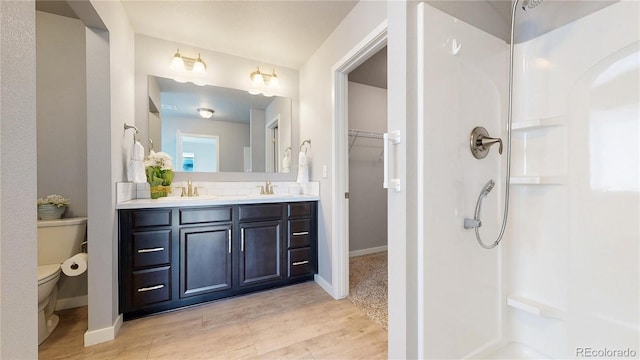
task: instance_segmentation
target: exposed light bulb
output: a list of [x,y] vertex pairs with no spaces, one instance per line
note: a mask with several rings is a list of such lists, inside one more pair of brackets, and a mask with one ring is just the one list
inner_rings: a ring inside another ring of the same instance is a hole
[[248,90],[248,93],[252,95],[259,95],[261,93],[258,89],[254,88],[250,88],[252,89]]
[[172,70],[177,71],[184,71],[184,62],[180,54],[178,49],[171,62],[170,67]]

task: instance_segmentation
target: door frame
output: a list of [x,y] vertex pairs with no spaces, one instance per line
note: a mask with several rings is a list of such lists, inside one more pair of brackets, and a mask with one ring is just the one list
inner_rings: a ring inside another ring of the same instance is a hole
[[332,127],[333,163],[334,173],[332,177],[333,190],[332,213],[332,221],[333,225],[332,234],[332,279],[333,297],[339,299],[347,297],[349,293],[349,205],[345,195],[349,188],[348,133],[348,73],[360,65],[381,49],[387,45],[388,33],[388,23],[386,19],[366,36],[332,67],[333,80],[332,89],[334,90],[333,103],[334,114]]

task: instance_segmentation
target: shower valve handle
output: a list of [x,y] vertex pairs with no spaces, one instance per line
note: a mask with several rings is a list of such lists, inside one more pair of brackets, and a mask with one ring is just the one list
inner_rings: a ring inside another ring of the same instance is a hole
[[499,143],[499,147],[498,151],[501,155],[503,151],[503,143],[501,139],[500,138],[484,137],[480,137],[477,141],[481,143],[478,145],[481,145],[486,148],[488,148],[492,145],[496,143]]
[[473,156],[478,159],[482,159],[486,157],[488,153],[491,146],[496,143],[499,143],[499,153],[502,154],[503,150],[503,143],[500,138],[496,138],[490,137],[488,131],[483,127],[475,127],[472,131],[470,135],[470,149]]

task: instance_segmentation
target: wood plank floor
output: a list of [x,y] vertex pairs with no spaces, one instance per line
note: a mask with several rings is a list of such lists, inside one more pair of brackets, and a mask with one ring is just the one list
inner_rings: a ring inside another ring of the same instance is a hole
[[61,320],[57,329],[39,348],[39,359],[387,359],[387,332],[365,315],[346,299],[336,301],[312,281],[292,286],[210,303],[187,309],[124,322],[116,340],[89,347],[83,348],[83,337],[87,327],[87,307],[58,312]]

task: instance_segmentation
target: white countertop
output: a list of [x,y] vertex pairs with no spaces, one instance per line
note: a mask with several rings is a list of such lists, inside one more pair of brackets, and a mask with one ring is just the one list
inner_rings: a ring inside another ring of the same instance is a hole
[[182,207],[210,206],[215,205],[253,204],[266,203],[294,202],[313,201],[319,201],[319,195],[301,195],[279,194],[273,195],[239,195],[217,196],[181,197],[165,197],[157,199],[137,199],[120,202],[116,204],[116,209],[130,209],[153,208]]

